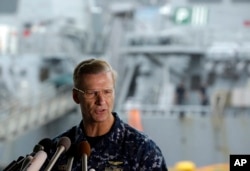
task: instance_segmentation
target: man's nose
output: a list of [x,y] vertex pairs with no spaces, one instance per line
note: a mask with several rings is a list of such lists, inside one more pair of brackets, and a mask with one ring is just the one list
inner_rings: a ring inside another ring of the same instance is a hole
[[105,101],[105,96],[104,95],[101,91],[97,93],[97,96],[96,94],[98,104],[103,104]]

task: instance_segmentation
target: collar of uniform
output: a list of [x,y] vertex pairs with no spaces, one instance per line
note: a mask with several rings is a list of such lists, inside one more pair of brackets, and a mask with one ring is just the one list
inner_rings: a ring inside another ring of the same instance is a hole
[[[121,135],[119,134],[118,134],[116,130],[120,130],[124,129],[124,128],[121,123],[122,123],[122,122],[117,113],[115,112],[112,113],[115,119],[114,123],[111,128],[109,132],[106,134],[105,138],[108,138],[112,141],[110,142],[117,141],[113,143],[120,143],[118,142],[120,138],[117,137]],[[78,125],[76,129],[77,129],[76,132],[76,142],[78,143],[82,141],[86,140],[86,135],[82,128],[83,121],[81,119],[81,121]]]

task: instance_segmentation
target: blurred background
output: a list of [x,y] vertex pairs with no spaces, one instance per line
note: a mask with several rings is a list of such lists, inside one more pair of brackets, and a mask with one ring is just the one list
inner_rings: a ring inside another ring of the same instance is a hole
[[73,67],[80,61],[89,58],[103,58],[109,61],[118,73],[115,110],[127,122],[138,129],[142,130],[155,140],[162,150],[169,168],[176,168],[178,162],[185,161],[194,163],[196,168],[205,170],[210,166],[218,166],[222,169],[228,170],[229,154],[250,154],[250,53],[250,0],[70,0],[0,0],[0,166],[3,168],[18,157],[31,153],[35,144],[44,138],[51,138],[79,122],[81,115],[78,108],[71,97]]

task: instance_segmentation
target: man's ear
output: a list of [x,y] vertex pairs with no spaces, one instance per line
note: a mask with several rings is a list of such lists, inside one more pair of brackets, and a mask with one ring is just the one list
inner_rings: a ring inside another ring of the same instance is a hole
[[76,92],[77,91],[73,89],[72,92],[72,97],[75,102],[75,103],[79,104],[80,102],[78,95],[78,93]]

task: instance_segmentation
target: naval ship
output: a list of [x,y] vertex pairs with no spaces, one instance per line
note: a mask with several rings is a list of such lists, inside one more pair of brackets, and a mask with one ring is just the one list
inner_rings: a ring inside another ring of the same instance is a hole
[[[229,158],[231,154],[250,154],[250,135],[250,95],[250,0],[148,0],[128,1],[104,0],[100,1],[86,0],[75,0],[74,2],[51,0],[38,0],[34,1],[22,0],[2,0],[0,6],[0,106],[0,165],[4,168],[12,161],[31,152],[35,144],[40,140],[46,137],[51,138],[73,125],[78,124],[81,115],[78,108],[71,98],[72,81],[71,77],[74,66],[81,60],[93,57],[98,58],[103,58],[109,61],[118,73],[115,109],[123,120],[131,124],[131,118],[134,111],[139,115],[139,119],[134,126],[149,135],[160,146],[170,169],[174,167],[179,161],[191,161],[198,167],[220,164],[229,165]],[[181,82],[185,89],[185,95],[182,103],[176,103],[176,89]],[[207,103],[202,104],[201,85],[206,91]]]

